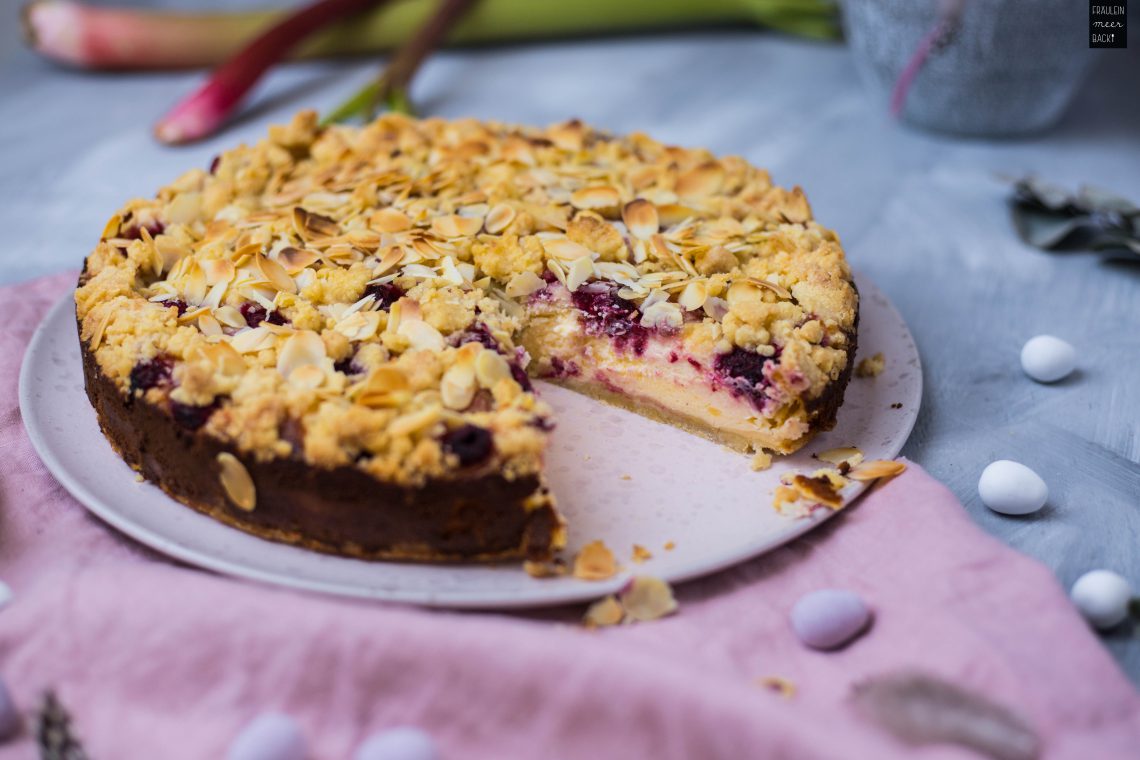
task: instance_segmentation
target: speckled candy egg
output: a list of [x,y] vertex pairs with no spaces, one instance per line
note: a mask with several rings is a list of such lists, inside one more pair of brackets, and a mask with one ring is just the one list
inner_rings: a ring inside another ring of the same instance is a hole
[[1044,481],[1031,469],[1020,463],[1008,460],[998,460],[987,466],[983,471],[978,484],[978,492],[984,504],[993,511],[1009,515],[1024,515],[1038,511],[1044,506],[1048,498],[1048,488]]
[[0,679],[0,743],[14,736],[20,730],[20,717],[18,709],[5,683]]
[[1109,629],[1119,624],[1128,617],[1132,591],[1129,582],[1117,573],[1107,570],[1094,570],[1082,575],[1072,587],[1071,598],[1074,604],[1090,624],[1099,629]]
[[1072,373],[1076,365],[1076,352],[1074,347],[1065,341],[1051,335],[1039,335],[1026,342],[1021,352],[1021,364],[1025,373],[1038,382],[1048,383],[1060,380]]
[[826,589],[812,592],[800,598],[792,608],[790,617],[793,630],[804,645],[817,649],[833,649],[847,643],[865,630],[871,621],[871,611],[861,598],[852,592],[844,590]]
[[232,742],[227,753],[227,760],[305,760],[307,749],[303,733],[294,719],[282,713],[268,712],[258,716],[247,725]]
[[377,733],[365,740],[357,750],[353,760],[439,760],[440,754],[436,744],[430,735],[420,729],[412,727],[399,727]]

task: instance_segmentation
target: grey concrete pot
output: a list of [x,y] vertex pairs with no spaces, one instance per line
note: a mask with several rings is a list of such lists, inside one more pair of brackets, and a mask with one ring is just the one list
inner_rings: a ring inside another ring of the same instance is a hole
[[[968,135],[995,136],[1019,135],[1047,129],[1058,121],[1087,76],[1095,51],[1088,48],[1088,4],[1082,0],[966,0],[958,32],[947,45],[931,54],[911,85],[901,116],[905,121],[932,130]],[[860,75],[885,110],[892,88],[920,41],[936,24],[939,0],[845,0],[843,7],[847,37]]]

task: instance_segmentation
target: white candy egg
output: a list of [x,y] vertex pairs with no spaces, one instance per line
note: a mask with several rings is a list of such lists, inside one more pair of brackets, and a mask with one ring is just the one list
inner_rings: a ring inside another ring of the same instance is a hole
[[858,595],[846,590],[825,589],[809,593],[800,598],[793,607],[790,616],[793,629],[797,636],[805,645],[817,649],[831,649],[843,645],[865,630],[871,620],[871,611]]
[[1048,499],[1048,489],[1046,484],[1034,471],[1022,464],[1008,460],[998,460],[987,466],[983,471],[978,484],[978,492],[984,504],[994,511],[1009,515],[1021,515],[1033,513],[1041,509]]
[[259,715],[247,725],[232,742],[227,753],[227,760],[305,760],[307,749],[303,733],[294,719],[282,713],[268,712]]
[[1072,587],[1071,598],[1074,604],[1090,624],[1099,629],[1109,629],[1122,622],[1129,615],[1129,606],[1132,596],[1132,590],[1128,581],[1116,573],[1106,570],[1094,570],[1082,575]]
[[0,680],[0,741],[6,740],[18,733],[20,726],[20,718],[19,711],[5,683]]
[[436,744],[430,735],[420,729],[412,727],[398,727],[374,734],[363,742],[354,754],[354,760],[439,760],[440,754]]
[[0,581],[0,610],[10,602],[13,597],[13,593],[10,587],[2,581]]
[[1025,373],[1035,380],[1045,383],[1051,383],[1062,379],[1072,373],[1076,366],[1076,352],[1074,347],[1065,341],[1051,335],[1039,335],[1026,342],[1021,351],[1021,364]]

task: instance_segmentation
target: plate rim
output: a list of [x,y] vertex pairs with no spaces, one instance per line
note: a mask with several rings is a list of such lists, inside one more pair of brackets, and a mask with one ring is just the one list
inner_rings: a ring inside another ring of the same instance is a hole
[[[486,591],[471,595],[371,587],[358,584],[312,579],[232,561],[183,544],[176,539],[138,523],[109,506],[59,459],[41,423],[31,387],[33,358],[46,349],[49,332],[62,311],[74,308],[74,293],[68,292],[47,310],[29,340],[22,359],[18,381],[18,400],[23,426],[36,453],[57,482],[86,509],[122,534],[160,553],[193,566],[238,579],[247,579],[269,585],[341,597],[408,604],[433,608],[483,610],[534,609],[553,607],[596,599],[621,589],[634,574],[628,569],[607,581],[543,588],[542,581],[536,580],[534,592],[489,598]],[[810,515],[791,522],[788,530],[766,535],[764,539],[719,557],[716,562],[691,563],[665,575],[670,583],[677,584],[715,574],[792,542],[838,513],[830,510],[816,510]],[[897,457],[913,431],[922,402],[924,378],[918,346],[899,310],[868,277],[856,272],[861,300],[875,298],[878,306],[890,311],[913,349],[915,380],[911,387],[915,403],[906,405],[905,431],[889,447]],[[325,562],[347,562],[381,566],[405,563],[362,560],[335,555],[316,554]],[[265,541],[196,512],[192,512],[222,529],[232,531],[252,540]],[[867,484],[858,482],[848,501],[847,509],[867,491]],[[315,554],[299,547],[289,547],[308,556]],[[168,495],[160,494],[173,503],[185,507]]]

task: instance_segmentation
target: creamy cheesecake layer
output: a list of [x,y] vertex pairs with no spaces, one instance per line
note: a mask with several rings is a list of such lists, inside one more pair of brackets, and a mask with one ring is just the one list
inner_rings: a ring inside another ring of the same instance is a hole
[[765,416],[751,397],[734,389],[728,379],[715,370],[717,354],[692,331],[683,327],[675,332],[652,331],[642,335],[591,335],[579,312],[560,288],[533,310],[522,341],[533,362],[530,373],[576,391],[684,429],[740,451],[754,450],[791,451],[798,447],[797,441],[808,433],[808,426],[798,417],[789,417],[785,409],[777,409],[773,416]]

